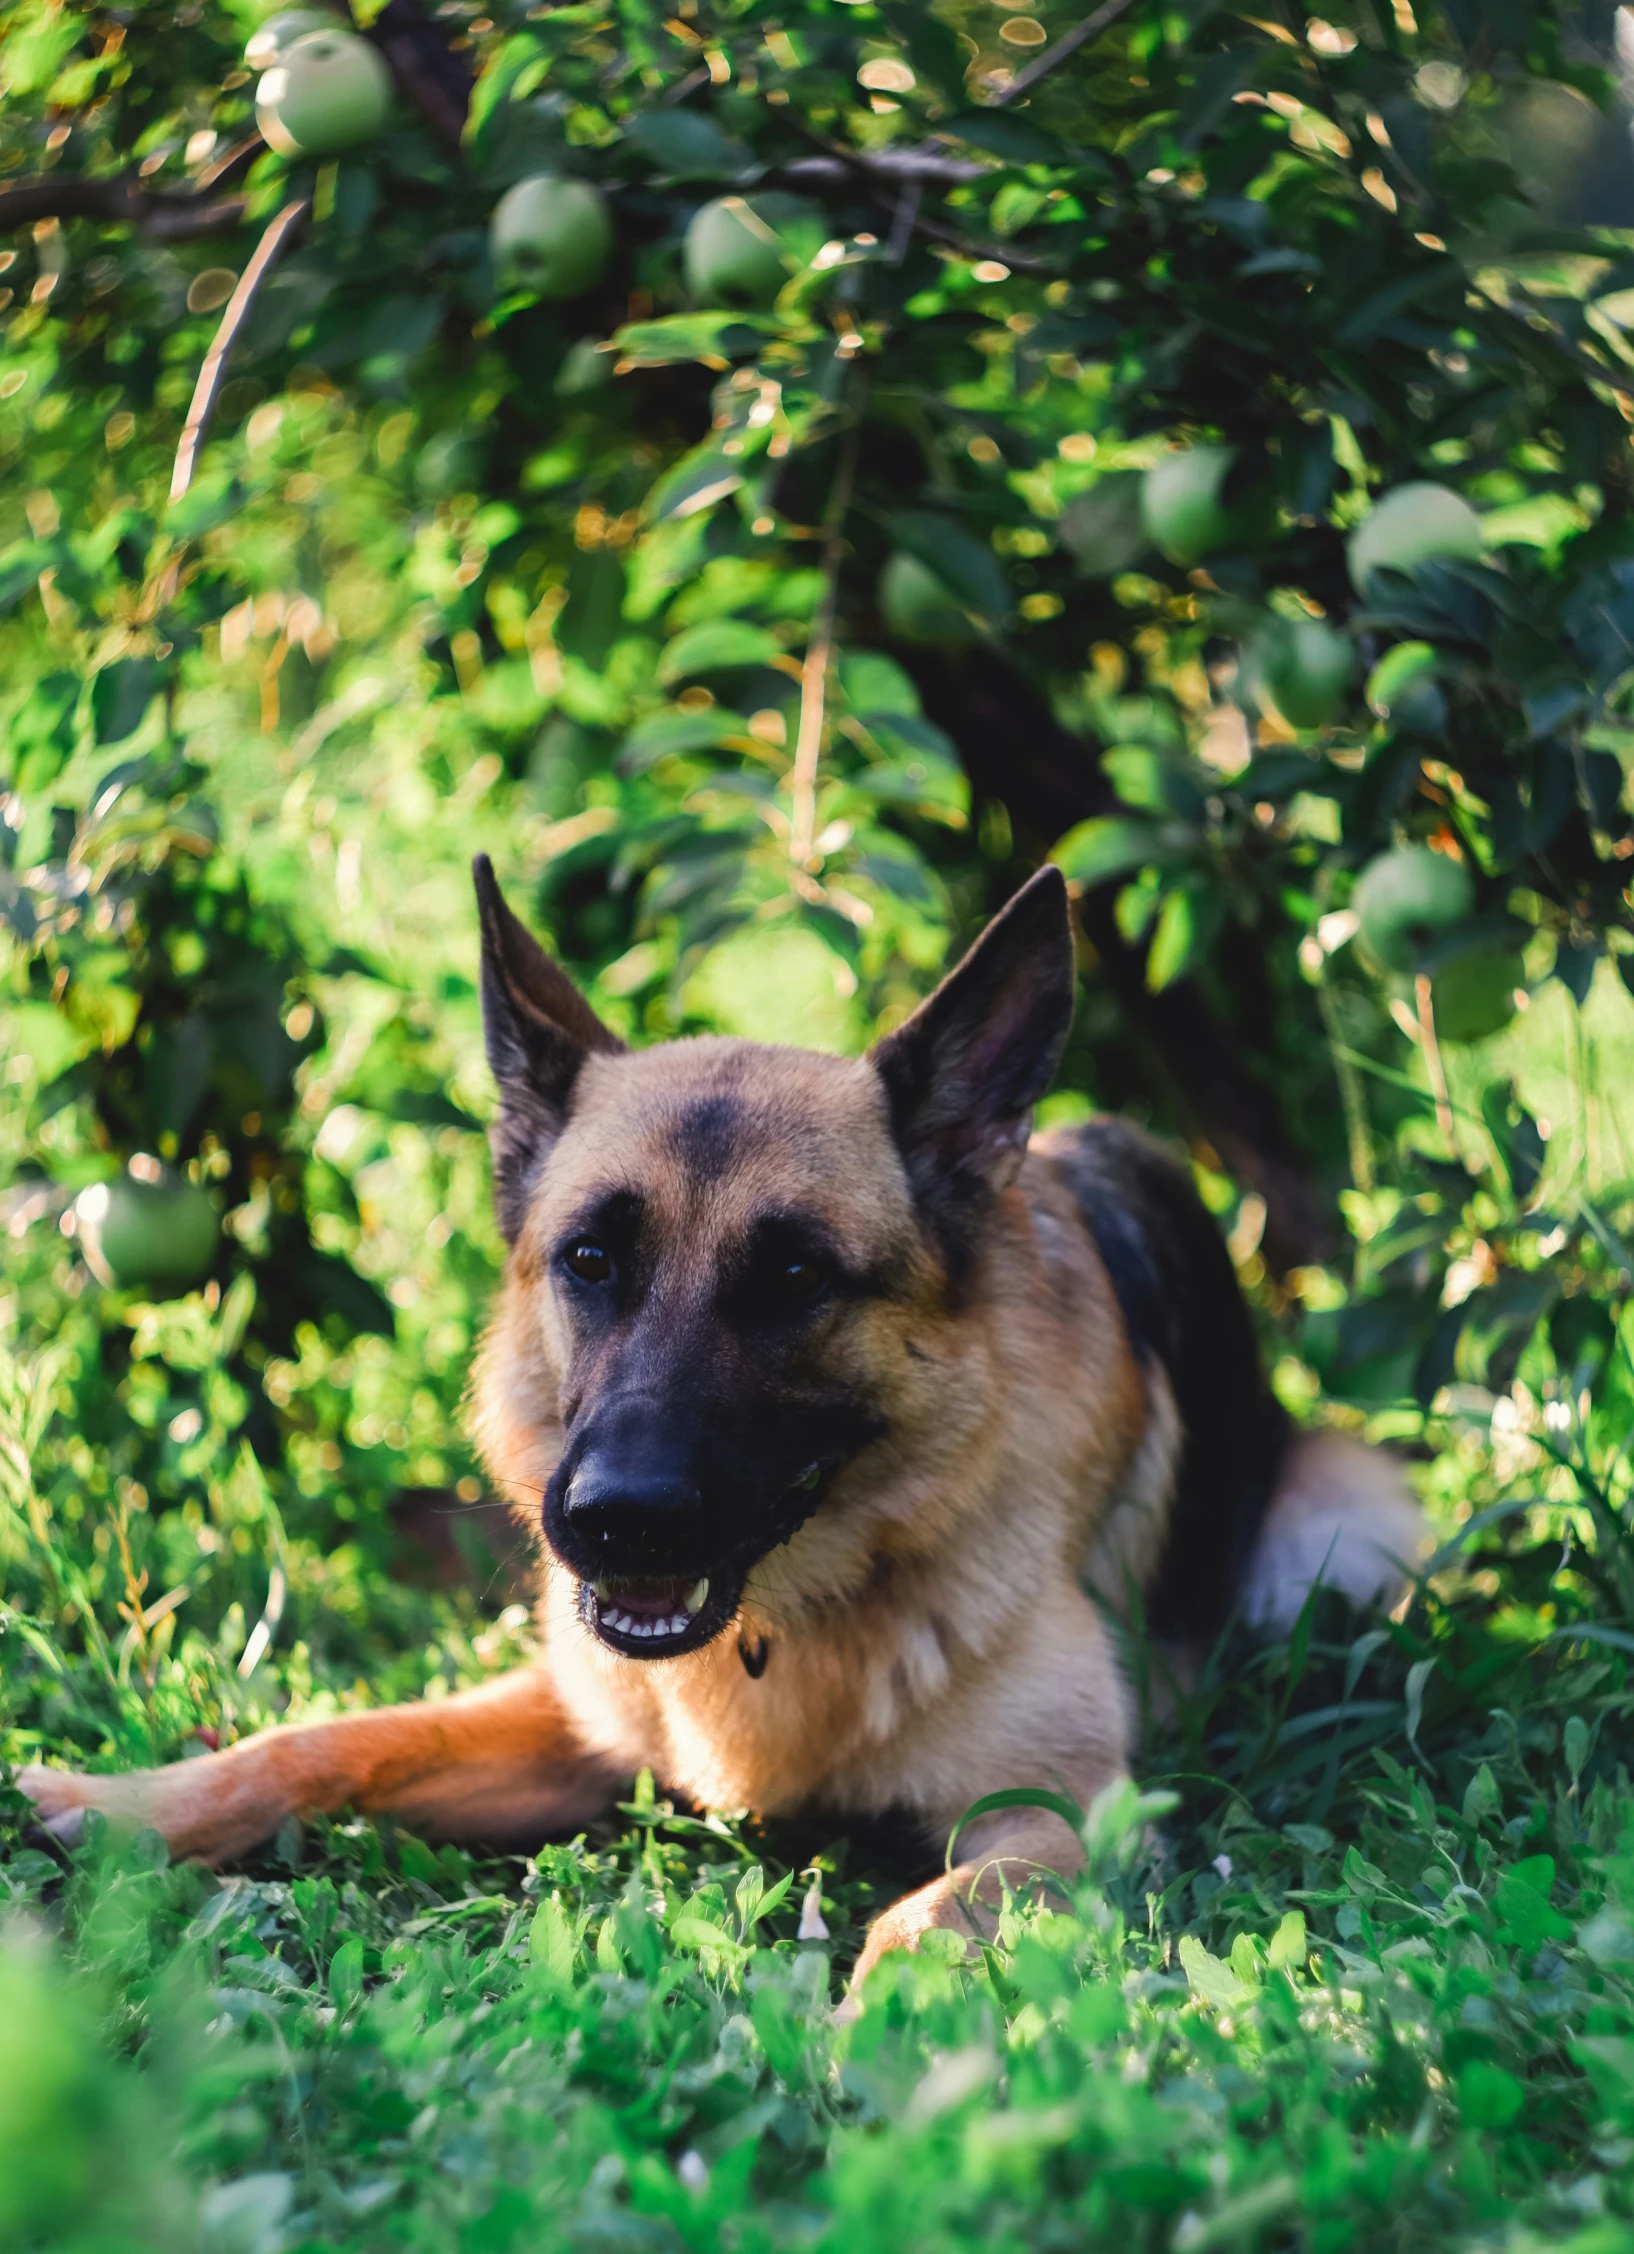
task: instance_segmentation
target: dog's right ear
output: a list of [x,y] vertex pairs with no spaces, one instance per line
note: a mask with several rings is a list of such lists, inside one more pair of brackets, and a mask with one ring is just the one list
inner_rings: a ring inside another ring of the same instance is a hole
[[481,997],[487,1057],[500,1093],[500,1113],[491,1134],[497,1216],[506,1242],[514,1242],[520,1230],[531,1178],[565,1123],[577,1076],[589,1052],[621,1053],[624,1046],[601,1022],[558,965],[545,952],[505,903],[488,856],[478,855],[473,865],[481,928]]
[[967,1273],[977,1234],[995,1193],[1014,1180],[1024,1157],[1033,1106],[1048,1088],[1068,1035],[1076,986],[1067,888],[1060,869],[1046,864],[1016,893],[936,991],[876,1046],[872,1056],[884,1085],[893,1130],[917,1204],[943,1243],[954,1278]]

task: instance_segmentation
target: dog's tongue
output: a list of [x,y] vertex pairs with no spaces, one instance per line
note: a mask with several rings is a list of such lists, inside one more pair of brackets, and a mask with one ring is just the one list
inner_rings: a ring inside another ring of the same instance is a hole
[[601,1616],[615,1628],[628,1625],[641,1633],[680,1633],[702,1607],[708,1595],[708,1578],[645,1577],[638,1579],[597,1580],[592,1587]]
[[692,1584],[677,1579],[634,1583],[614,1583],[612,1600],[624,1613],[637,1620],[667,1620],[677,1613],[689,1609],[684,1602]]

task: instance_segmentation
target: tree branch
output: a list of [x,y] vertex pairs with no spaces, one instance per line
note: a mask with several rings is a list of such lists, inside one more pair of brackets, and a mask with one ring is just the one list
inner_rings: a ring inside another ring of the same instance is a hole
[[840,571],[844,555],[844,524],[854,487],[861,435],[860,404],[844,437],[823,526],[822,589],[802,668],[801,701],[795,753],[790,779],[791,804],[790,859],[801,870],[812,861],[814,853],[817,784],[825,722],[827,679],[832,658]]
[[8,231],[49,218],[67,219],[85,217],[133,225],[157,240],[182,240],[231,228],[241,221],[245,206],[241,196],[211,201],[199,190],[180,193],[148,192],[135,174],[105,177],[47,174],[0,188],[0,231]]
[[[992,259],[1016,270],[1054,277],[1060,268],[1007,245],[971,244],[955,227],[921,214],[918,200],[926,183],[955,185],[990,176],[1000,167],[936,154],[933,144],[896,152],[855,152],[815,134],[823,141],[824,155],[795,159],[776,168],[777,180],[816,188],[861,183],[891,205],[893,239],[903,223],[904,197],[909,197],[907,230],[944,244],[974,259]],[[892,263],[900,263],[900,253],[892,253]]]
[[955,158],[940,152],[933,143],[923,147],[871,152],[845,150],[832,143],[828,154],[796,159],[778,167],[779,176],[792,182],[838,186],[860,174],[870,180],[895,186],[930,183],[960,185],[988,176],[997,169],[993,164]]
[[251,312],[262,285],[311,208],[308,198],[298,198],[285,205],[267,226],[226,307],[214,339],[202,365],[175,459],[169,497],[173,504],[185,494],[191,483],[199,450],[213,414],[225,377],[229,356]]
[[1032,63],[1017,73],[987,107],[1003,108],[1019,98],[1052,71],[1127,12],[1134,0],[1106,0],[1104,4],[1050,47]]

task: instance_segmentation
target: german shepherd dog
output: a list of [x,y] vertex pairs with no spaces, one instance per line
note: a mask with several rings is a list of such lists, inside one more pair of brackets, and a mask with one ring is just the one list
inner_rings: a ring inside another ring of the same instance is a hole
[[[1267,1385],[1229,1257],[1186,1177],[1151,1141],[1111,1118],[1030,1139],[1030,1112],[1049,1084],[1069,1029],[1075,979],[1067,893],[1059,870],[1040,870],[920,1009],[860,1059],[705,1037],[629,1053],[509,910],[485,858],[477,861],[486,1046],[501,1098],[491,1146],[507,1270],[474,1381],[476,1424],[487,1466],[541,1533],[538,1661],[459,1697],[278,1728],[184,1765],[118,1776],[33,1768],[21,1780],[50,1829],[71,1839],[89,1807],[160,1831],[177,1854],[217,1860],[243,1854],[293,1813],[378,1810],[439,1838],[515,1844],[574,1829],[610,1809],[640,1767],[701,1806],[854,1818],[906,1813],[932,1851],[976,1798],[1017,1785],[1064,1789],[1083,1804],[1127,1768],[1131,1706],[1105,1613],[1137,1588],[1149,1632],[1183,1648],[1206,1644],[1234,1605],[1271,1633],[1286,1629],[1319,1576],[1359,1599],[1391,1597],[1420,1541],[1419,1515],[1389,1459],[1336,1436],[1293,1436]],[[968,1826],[959,1865],[894,1904],[872,1926],[857,1974],[934,1926],[978,1928],[1005,1890],[1070,1866],[1077,1842],[1057,1815],[1016,1807]]]

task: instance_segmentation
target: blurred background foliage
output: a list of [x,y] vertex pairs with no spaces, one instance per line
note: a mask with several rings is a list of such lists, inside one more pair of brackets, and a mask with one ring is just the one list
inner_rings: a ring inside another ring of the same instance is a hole
[[[526,1648],[518,1556],[461,1431],[462,1389],[495,1274],[468,858],[480,848],[623,1035],[724,1031],[854,1050],[897,1020],[1038,858],[1054,852],[1075,885],[1083,989],[1051,1118],[1116,1105],[1184,1144],[1251,1293],[1289,1406],[1398,1442],[1470,1574],[1417,1628],[1265,1658],[1264,1736],[1228,1717],[1244,1668],[1210,1678],[1162,1760],[1232,1779],[1170,1895],[1225,1949],[1248,1812],[1304,1827],[1306,1905],[1375,1900],[1345,1856],[1365,1757],[1435,1761],[1480,1855],[1602,1852],[1625,1800],[1633,1265],[1634,203],[1628,14],[1598,0],[1265,0],[1109,0],[1076,48],[1067,0],[687,0],[386,6],[268,28],[255,0],[0,7],[0,1226],[4,1226],[0,1702],[11,1757],[161,1758],[274,1715],[468,1680]],[[342,43],[341,124],[314,122],[291,31]],[[288,2191],[253,2173],[218,2242],[280,2245]],[[20,2027],[66,2011],[26,1940],[5,1973]],[[197,1910],[191,1879],[112,1877],[169,1934]],[[392,1915],[414,1920],[487,1879],[425,1859]],[[1376,1830],[1435,1824],[1401,1777],[1367,1801]],[[337,1885],[381,1877],[373,1833],[329,1840]],[[296,1950],[277,1878],[250,1954]],[[229,2176],[261,2150],[249,2132],[207,2147]],[[1303,1681],[1311,1734],[1270,1758]],[[1532,1753],[1570,1777],[1538,1819]],[[19,1901],[53,1883],[29,1849],[11,1867]],[[393,1946],[352,1894],[377,1973]],[[619,1857],[561,1886],[624,1887]],[[926,1968],[925,2041],[950,2034]],[[112,1991],[136,1974],[92,1934]],[[1474,2126],[1513,2118],[1485,2083]]]

